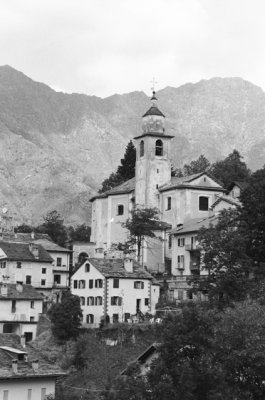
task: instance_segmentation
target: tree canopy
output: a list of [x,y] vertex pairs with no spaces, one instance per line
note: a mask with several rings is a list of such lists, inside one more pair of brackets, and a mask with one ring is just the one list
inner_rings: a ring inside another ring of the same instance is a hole
[[72,295],[69,290],[62,293],[62,299],[60,303],[53,304],[49,310],[48,314],[51,320],[52,326],[52,330],[53,334],[58,340],[65,341],[77,337],[79,333],[82,320],[82,312],[80,304],[80,300],[79,296]]
[[105,179],[102,183],[102,186],[98,193],[102,193],[113,188],[114,187],[134,177],[135,175],[136,152],[135,146],[131,140],[127,146],[125,151],[124,158],[121,159],[121,163],[118,167],[115,174],[114,172],[110,174],[109,178]]
[[61,216],[56,210],[52,210],[54,211],[49,212],[44,216],[43,217],[44,222],[35,229],[39,232],[40,232],[48,234],[54,242],[61,246],[65,246],[68,238],[67,233],[66,227],[65,227],[63,218]]

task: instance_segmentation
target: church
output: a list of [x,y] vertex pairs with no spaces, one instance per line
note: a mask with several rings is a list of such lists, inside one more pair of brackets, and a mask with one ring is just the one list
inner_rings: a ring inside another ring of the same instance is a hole
[[171,142],[174,136],[168,135],[165,130],[165,116],[159,108],[156,94],[153,90],[150,108],[145,112],[142,118],[142,132],[134,138],[136,150],[136,160],[135,177],[108,191],[97,195],[91,199],[92,205],[92,235],[91,239],[95,244],[96,256],[100,257],[111,249],[112,244],[123,243],[128,239],[128,232],[121,226],[130,216],[131,211],[135,206],[146,208],[154,207],[159,210],[160,226],[155,238],[146,238],[142,251],[141,264],[151,273],[165,273],[178,276],[178,257],[177,252],[173,251],[172,240],[174,230],[191,220],[208,218],[210,209],[217,199],[225,194],[225,190],[219,182],[206,172],[180,178],[171,176]]

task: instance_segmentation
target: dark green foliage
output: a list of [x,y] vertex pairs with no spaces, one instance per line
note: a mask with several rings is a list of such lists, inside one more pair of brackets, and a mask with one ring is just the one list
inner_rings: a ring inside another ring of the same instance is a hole
[[133,245],[136,244],[137,248],[138,261],[140,258],[141,249],[144,237],[154,237],[156,236],[154,232],[158,227],[158,223],[159,219],[158,214],[159,211],[155,208],[137,208],[137,207],[132,210],[130,217],[121,225],[128,230],[130,235],[129,241],[129,245]]
[[52,323],[52,330],[53,334],[58,340],[65,341],[77,337],[79,333],[82,319],[82,311],[80,305],[80,300],[78,296],[72,295],[69,291],[65,291],[62,296],[62,302],[53,304],[48,313]]
[[67,232],[70,240],[73,241],[80,241],[89,242],[90,240],[91,231],[91,227],[84,224],[82,224],[75,227],[69,226],[71,227],[67,227]]
[[265,166],[263,168],[253,173],[249,180],[249,185],[243,192],[241,196],[242,206],[242,224],[245,231],[248,236],[248,254],[258,265],[261,263],[265,263]]
[[36,228],[37,232],[45,233],[49,235],[54,242],[61,246],[65,246],[68,238],[67,236],[67,232],[66,228],[63,223],[64,221],[60,214],[55,210],[52,211],[48,213],[43,217],[44,223],[40,225]]
[[217,301],[221,304],[225,304],[235,300],[239,300],[244,299],[247,294],[250,283],[248,276],[252,269],[252,261],[247,255],[247,238],[241,228],[241,218],[239,210],[229,209],[221,211],[218,222],[215,226],[212,225],[208,228],[202,228],[198,234],[198,239],[201,249],[201,258],[202,268],[206,270],[208,274],[204,279],[196,278],[191,280],[195,289],[207,292],[210,300]]
[[34,231],[35,229],[35,228],[31,226],[26,224],[23,224],[15,228],[15,231],[18,233],[30,233]]
[[136,152],[135,146],[131,140],[127,146],[125,152],[124,157],[121,161],[121,165],[118,166],[116,173],[111,173],[109,177],[103,181],[101,189],[100,188],[99,193],[102,193],[113,188],[114,187],[134,177],[135,175]]
[[210,169],[211,174],[217,179],[222,182],[225,188],[228,189],[232,182],[237,181],[248,181],[250,175],[250,171],[247,167],[246,163],[242,161],[242,157],[237,150],[233,150],[233,152],[227,156],[224,160],[213,163]]
[[201,156],[196,160],[191,161],[190,164],[185,164],[183,168],[183,175],[186,176],[199,173],[206,171],[210,167],[210,163],[208,159],[203,155],[199,155]]

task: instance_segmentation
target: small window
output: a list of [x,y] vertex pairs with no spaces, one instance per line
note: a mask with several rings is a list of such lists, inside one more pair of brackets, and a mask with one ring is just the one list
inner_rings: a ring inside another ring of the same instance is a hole
[[119,204],[117,208],[117,215],[123,215],[124,213],[124,206],[120,204]]
[[158,189],[158,184],[156,184],[156,189]]
[[74,280],[74,286],[73,284],[75,290],[76,289],[78,288],[78,281],[76,280]]
[[204,211],[208,211],[209,207],[209,199],[208,197],[200,196],[199,199],[199,210]]
[[140,157],[144,156],[144,142],[145,141],[141,140],[140,145]]
[[6,268],[6,261],[2,261],[4,262],[0,262],[0,268],[2,268],[2,269]]
[[90,279],[89,282],[89,288],[92,289],[93,289],[93,279]]
[[41,286],[45,286],[46,285],[46,281],[47,280],[43,279],[41,281]]
[[185,261],[184,256],[185,255],[180,255],[179,257],[178,255],[178,269],[184,269],[185,264],[184,266]]
[[90,265],[91,264],[87,263],[85,265],[85,271],[86,273],[90,272]]
[[41,388],[41,400],[45,400],[46,394],[46,388]]
[[34,301],[31,301],[30,304],[30,308],[33,309],[34,309],[35,304]]
[[103,280],[102,279],[98,279],[96,280],[95,281],[95,288],[102,288],[103,286]]
[[149,298],[145,298],[145,306],[149,306]]
[[168,248],[171,249],[172,247],[172,235],[169,235],[168,238]]
[[135,281],[134,284],[134,288],[137,289],[144,289],[144,282],[140,281]]
[[46,274],[46,268],[42,268],[42,274]]
[[119,315],[117,314],[113,314],[113,323],[118,323],[119,321]]
[[9,391],[8,390],[4,390],[3,393],[3,400],[8,400]]
[[171,197],[167,197],[167,201],[166,210],[171,210]]
[[163,154],[163,144],[162,140],[158,139],[156,142],[155,147],[155,155],[158,156],[162,156]]
[[62,266],[62,258],[61,257],[57,257],[57,266],[60,267]]
[[113,288],[119,288],[119,279],[118,278],[114,278],[113,281]]
[[34,322],[35,318],[34,316],[30,316],[30,322]]
[[27,400],[32,400],[32,389],[28,389],[27,394]]
[[54,276],[54,283],[56,284],[60,284],[61,282],[61,275],[57,274],[55,275]]
[[88,314],[86,317],[86,322],[89,324],[93,324],[94,322],[94,315],[92,314]]
[[179,238],[178,241],[178,247],[184,247],[185,245],[185,238]]
[[86,284],[85,280],[79,280],[79,284],[78,285],[79,289],[85,289]]
[[82,297],[81,295],[80,300],[80,305],[83,306],[85,305],[85,297]]
[[87,298],[87,305],[90,306],[94,306],[94,297],[91,296]]
[[124,317],[125,322],[129,322],[127,321],[129,320],[131,315],[129,314],[131,313],[126,313],[125,312]]
[[17,268],[21,268],[22,264],[21,261],[17,261]]
[[101,296],[97,296],[95,299],[95,305],[100,306],[102,305],[102,297]]
[[117,296],[113,296],[112,298],[111,296],[111,305],[116,306],[121,306],[122,304],[122,298]]
[[31,284],[31,276],[27,275],[26,278],[26,284]]
[[11,312],[14,313],[16,312],[16,300],[12,300],[11,308]]

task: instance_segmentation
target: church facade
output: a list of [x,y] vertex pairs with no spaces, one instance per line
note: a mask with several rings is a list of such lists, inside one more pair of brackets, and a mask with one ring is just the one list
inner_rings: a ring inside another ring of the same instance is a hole
[[153,92],[150,109],[142,116],[142,133],[134,138],[136,150],[136,166],[135,177],[105,193],[94,196],[91,200],[92,204],[92,235],[91,239],[95,244],[96,252],[101,254],[111,248],[112,244],[123,243],[128,239],[128,232],[121,226],[130,216],[130,212],[135,206],[148,208],[155,207],[159,210],[159,217],[161,221],[161,228],[157,233],[157,239],[147,240],[143,249],[141,263],[151,272],[169,272],[174,275],[176,268],[171,269],[171,265],[177,265],[176,255],[172,249],[171,230],[192,219],[208,217],[209,211],[217,198],[223,195],[225,191],[221,184],[206,172],[179,178],[171,176],[171,141],[173,136],[165,134],[165,116],[158,107],[155,92]]

